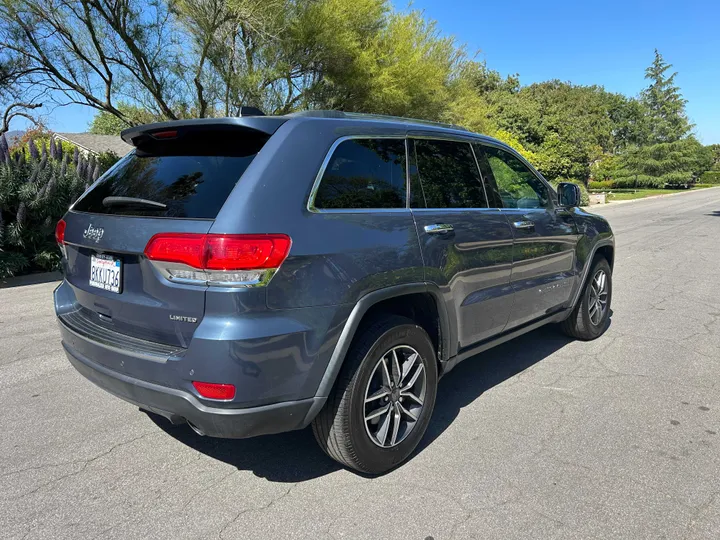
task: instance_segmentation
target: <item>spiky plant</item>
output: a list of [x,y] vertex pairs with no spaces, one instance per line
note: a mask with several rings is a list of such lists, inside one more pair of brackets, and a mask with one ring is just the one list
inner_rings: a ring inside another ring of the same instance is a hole
[[0,163],[8,163],[11,158],[10,156],[8,143],[4,133],[0,137]]
[[31,140],[28,142],[28,146],[30,157],[33,159],[38,159],[40,156],[38,149],[35,143],[35,141]]
[[91,169],[87,160],[78,155],[63,154],[58,144],[39,150],[33,140],[28,143],[28,156],[22,149],[11,156],[3,151],[4,145],[0,138],[0,279],[26,272],[53,270],[59,266],[60,254],[54,239],[55,224],[83,191],[89,179],[97,178],[101,171],[99,160]]

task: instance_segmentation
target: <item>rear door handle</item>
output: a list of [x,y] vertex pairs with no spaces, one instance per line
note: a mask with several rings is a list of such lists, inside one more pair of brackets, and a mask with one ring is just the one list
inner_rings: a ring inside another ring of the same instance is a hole
[[424,226],[425,232],[429,234],[447,234],[453,231],[454,227],[450,224],[432,224]]
[[517,221],[513,222],[513,224],[514,228],[519,229],[526,229],[524,230],[534,229],[535,224],[531,221],[527,220],[520,220],[522,221]]

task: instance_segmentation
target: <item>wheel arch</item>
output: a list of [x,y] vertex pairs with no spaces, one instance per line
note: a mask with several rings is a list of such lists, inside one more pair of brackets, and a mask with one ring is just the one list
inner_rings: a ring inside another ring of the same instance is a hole
[[[421,318],[425,317],[425,324],[421,324],[417,317],[411,317],[424,327],[433,341],[441,368],[444,363],[452,356],[451,344],[453,343],[452,336],[457,334],[456,326],[451,319],[441,294],[436,285],[428,283],[416,283],[388,287],[367,294],[358,301],[345,324],[316,393],[316,397],[328,397],[353,340],[365,323],[378,313],[392,313],[406,316],[414,310]],[[431,313],[417,311],[423,302],[427,302],[427,307],[436,310]],[[436,331],[431,327],[429,332],[427,324],[432,325],[432,318],[437,317]]]
[[614,245],[610,244],[606,244],[598,247],[595,251],[591,260],[591,265],[598,256],[601,255],[607,260],[611,270],[614,268],[614,255],[615,257],[614,249]]
[[599,241],[593,246],[587,258],[586,258],[579,286],[575,292],[570,307],[574,308],[580,298],[588,279],[590,271],[595,260],[600,255],[606,258],[612,271],[614,263],[614,242],[612,238],[600,241]]

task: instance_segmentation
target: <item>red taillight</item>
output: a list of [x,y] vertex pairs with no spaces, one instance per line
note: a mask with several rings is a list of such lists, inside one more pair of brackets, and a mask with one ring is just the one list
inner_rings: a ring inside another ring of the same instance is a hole
[[208,383],[206,382],[193,381],[193,385],[201,396],[208,399],[223,400],[232,400],[235,396],[235,386],[231,384]]
[[55,237],[57,242],[60,246],[64,246],[64,239],[66,227],[66,222],[62,219],[56,224]]
[[256,235],[229,235],[178,233],[161,233],[152,237],[145,249],[145,254],[150,260],[185,264],[193,268],[204,270],[253,270],[278,268],[287,256],[291,245],[291,239],[286,235],[278,234]]
[[207,259],[205,268],[213,270],[246,270],[278,268],[287,256],[291,245],[290,238],[285,235],[248,235],[238,236],[208,235],[206,246]]
[[151,260],[179,263],[185,264],[194,268],[203,269],[206,258],[205,253],[205,245],[206,235],[198,234],[159,234],[152,237],[145,248],[145,255]]

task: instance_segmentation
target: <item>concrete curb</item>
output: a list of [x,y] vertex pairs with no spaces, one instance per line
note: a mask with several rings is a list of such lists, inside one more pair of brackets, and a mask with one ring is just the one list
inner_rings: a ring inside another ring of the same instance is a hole
[[0,289],[10,288],[29,285],[33,285],[58,281],[62,280],[62,274],[59,272],[48,272],[46,273],[37,273],[13,277],[12,278],[0,279]]
[[674,193],[655,195],[647,197],[621,201],[612,201],[608,203],[582,207],[587,210],[598,208],[606,208],[610,206],[620,205],[621,204],[634,203],[651,200],[677,196],[681,196],[708,190],[720,188],[720,186],[714,186],[709,188],[704,188],[697,190],[690,190]]

